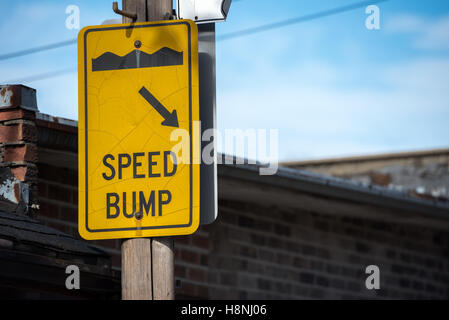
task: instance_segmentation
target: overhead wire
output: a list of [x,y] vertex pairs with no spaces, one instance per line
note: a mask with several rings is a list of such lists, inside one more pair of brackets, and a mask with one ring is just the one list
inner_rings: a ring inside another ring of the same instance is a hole
[[[338,14],[361,8],[367,6],[389,1],[390,0],[369,0],[330,9],[310,14],[258,26],[216,36],[216,41],[223,41],[240,37],[247,36],[280,28],[313,20]],[[0,55],[0,61],[26,55],[71,45],[76,44],[77,40],[73,39],[71,40],[63,41],[11,53]],[[23,83],[42,80],[58,76],[76,71],[74,68],[69,68],[35,75],[11,81],[7,81],[7,83],[21,82]]]

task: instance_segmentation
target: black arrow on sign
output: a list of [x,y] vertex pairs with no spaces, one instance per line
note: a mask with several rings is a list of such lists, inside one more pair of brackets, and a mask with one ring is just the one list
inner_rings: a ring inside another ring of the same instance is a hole
[[164,120],[161,124],[161,125],[174,127],[179,127],[177,113],[175,109],[171,112],[170,112],[143,86],[139,91],[140,95],[164,118]]

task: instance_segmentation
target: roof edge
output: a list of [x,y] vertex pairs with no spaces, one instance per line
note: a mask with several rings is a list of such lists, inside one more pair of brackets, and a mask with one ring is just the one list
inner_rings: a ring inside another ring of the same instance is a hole
[[259,169],[263,166],[259,165],[236,165],[224,164],[219,166],[219,172],[225,177],[227,177],[275,186],[316,195],[339,199],[348,200],[352,202],[360,203],[389,208],[401,209],[431,216],[440,219],[449,220],[449,203],[438,200],[425,199],[410,197],[407,193],[374,185],[366,185],[361,183],[333,177],[325,176],[302,170],[284,167],[279,167],[277,173],[272,176],[267,176],[259,175]]
[[449,148],[441,148],[437,149],[433,149],[414,151],[403,152],[383,153],[368,155],[355,156],[343,157],[339,157],[324,159],[317,159],[293,161],[286,161],[279,163],[283,166],[289,167],[300,166],[328,165],[333,164],[350,163],[370,161],[388,160],[401,159],[413,157],[425,157],[430,156],[449,155]]

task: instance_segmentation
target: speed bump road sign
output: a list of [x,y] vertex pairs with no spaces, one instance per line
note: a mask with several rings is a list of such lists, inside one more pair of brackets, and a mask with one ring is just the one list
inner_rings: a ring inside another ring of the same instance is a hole
[[79,234],[87,240],[103,239],[166,236],[192,234],[199,225],[200,172],[199,158],[200,146],[200,131],[195,128],[199,120],[198,65],[198,34],[196,24],[189,20],[156,22],[86,27],[80,31],[78,38],[79,109]]

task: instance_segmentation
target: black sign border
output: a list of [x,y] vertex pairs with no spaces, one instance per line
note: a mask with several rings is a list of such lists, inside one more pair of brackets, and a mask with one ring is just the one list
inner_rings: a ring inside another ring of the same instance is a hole
[[[85,107],[85,189],[85,227],[88,232],[103,232],[126,231],[132,231],[158,229],[185,228],[190,227],[193,222],[192,215],[193,205],[192,200],[193,196],[192,173],[193,155],[192,151],[193,146],[192,141],[192,66],[191,43],[191,27],[189,23],[184,21],[177,21],[179,22],[162,23],[158,23],[146,25],[129,25],[117,27],[105,27],[86,30],[84,34],[84,63]],[[156,27],[164,26],[168,26],[171,25],[186,25],[188,32],[188,52],[189,74],[189,124],[190,146],[190,201],[189,224],[159,226],[153,226],[126,228],[96,229],[90,229],[88,225],[88,134],[87,109],[88,105],[87,100],[88,95],[87,88],[87,48],[86,43],[88,34],[92,32],[108,30],[113,30]]]

